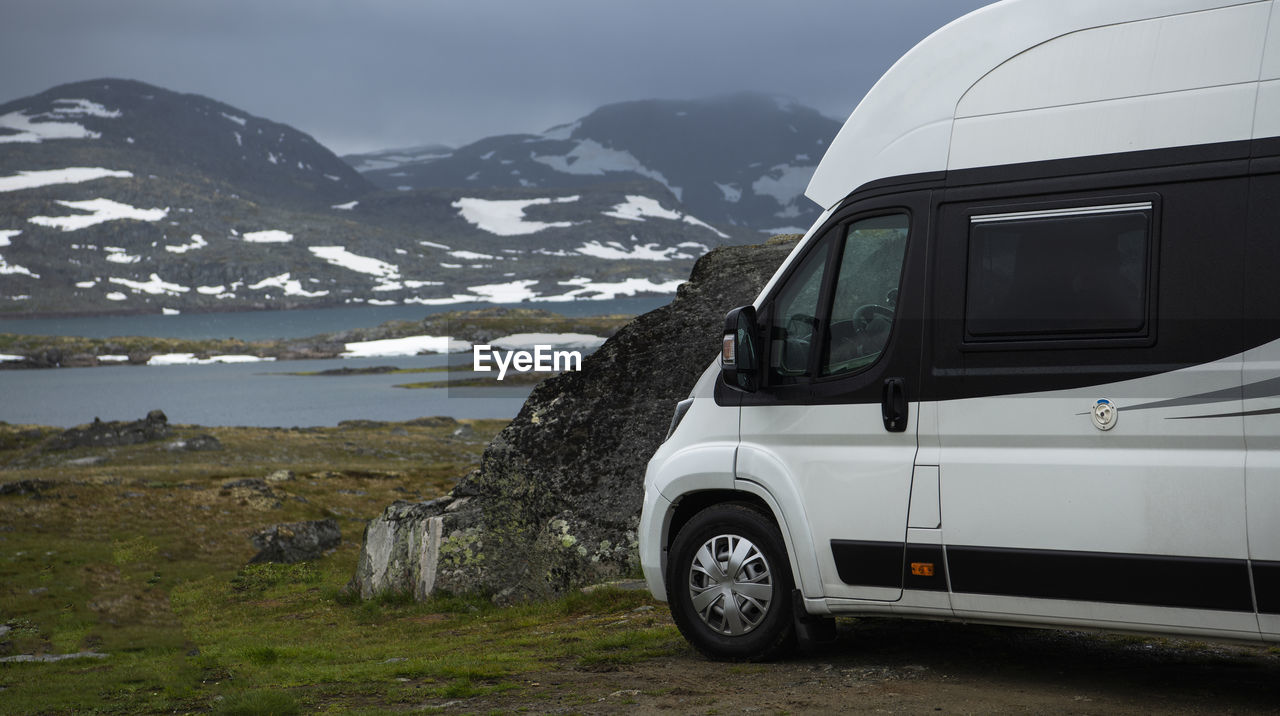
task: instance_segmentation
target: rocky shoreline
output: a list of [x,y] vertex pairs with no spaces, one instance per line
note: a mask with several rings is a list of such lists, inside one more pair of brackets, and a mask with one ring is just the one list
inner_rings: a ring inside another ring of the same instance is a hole
[[232,338],[199,340],[143,337],[86,338],[82,337],[0,334],[0,369],[34,369],[101,366],[106,365],[149,365],[159,356],[188,356],[187,362],[227,362],[261,360],[301,360],[342,358],[348,344],[423,335],[446,336],[472,342],[480,342],[520,332],[588,334],[608,338],[633,317],[624,315],[569,317],[538,309],[496,307],[483,309],[432,314],[419,321],[391,321],[369,328],[321,334],[304,338],[261,341],[245,341]]

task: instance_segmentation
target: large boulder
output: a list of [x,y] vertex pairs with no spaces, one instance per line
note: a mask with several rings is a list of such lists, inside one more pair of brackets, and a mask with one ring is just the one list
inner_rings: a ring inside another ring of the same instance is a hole
[[367,599],[384,592],[412,592],[419,600],[437,592],[490,594],[500,603],[551,597],[578,586],[635,572],[638,568],[637,537],[645,465],[665,436],[675,403],[684,398],[718,352],[725,313],[733,307],[751,302],[794,245],[795,237],[778,237],[763,245],[719,248],[700,259],[672,302],[627,324],[582,363],[581,371],[561,374],[538,384],[512,423],[487,446],[479,468],[461,481],[447,497],[422,503],[395,502],[367,526],[359,566],[350,586]]

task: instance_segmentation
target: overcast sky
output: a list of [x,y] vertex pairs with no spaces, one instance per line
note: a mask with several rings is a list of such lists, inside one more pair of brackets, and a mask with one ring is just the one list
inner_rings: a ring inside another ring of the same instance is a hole
[[751,90],[788,96],[842,121],[880,74],[917,41],[952,19],[985,4],[984,0],[279,0],[0,0],[0,103],[39,92],[61,83],[105,77],[137,79],[177,91],[199,93],[307,132],[339,154],[429,143],[459,145],[493,134],[539,131],[577,118],[605,103],[646,98],[693,98]]

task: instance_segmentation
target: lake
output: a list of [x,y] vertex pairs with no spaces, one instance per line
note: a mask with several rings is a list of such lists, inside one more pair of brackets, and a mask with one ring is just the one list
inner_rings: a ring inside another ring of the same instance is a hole
[[[401,389],[396,384],[445,379],[445,373],[333,376],[296,376],[280,374],[383,365],[409,369],[446,365],[446,355],[199,365],[149,366],[114,366],[36,370],[0,370],[0,422],[68,427],[94,420],[137,420],[158,407],[175,423],[277,427],[331,426],[348,419],[395,421],[440,415],[462,418],[513,418],[532,388],[470,389]],[[247,340],[304,336],[373,326],[388,320],[415,320],[435,311],[422,307],[356,307],[269,312],[10,320],[0,321],[0,332],[99,337],[138,335],[195,339],[236,337]],[[671,296],[557,304],[546,308],[565,315],[637,314],[665,304]]]
[[0,318],[0,333],[75,336],[102,338],[118,336],[141,336],[191,339],[236,338],[249,341],[279,338],[297,338],[358,328],[369,328],[390,320],[418,320],[433,313],[490,308],[498,306],[541,309],[568,316],[583,316],[612,314],[639,315],[670,302],[674,296],[658,296],[620,298],[602,301],[576,301],[560,303],[531,303],[509,304],[474,303],[443,306],[398,306],[390,307],[358,306],[280,311],[201,313],[186,313],[173,316],[149,315],[101,316],[57,318]]

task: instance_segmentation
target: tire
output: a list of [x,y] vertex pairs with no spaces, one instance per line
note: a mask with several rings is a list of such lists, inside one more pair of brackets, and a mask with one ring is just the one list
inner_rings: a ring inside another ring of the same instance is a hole
[[794,648],[796,639],[793,611],[793,580],[782,537],[772,522],[754,508],[737,502],[712,506],[696,514],[680,531],[671,545],[668,563],[668,593],[672,616],[681,633],[699,651],[714,660],[761,661],[779,658]]

